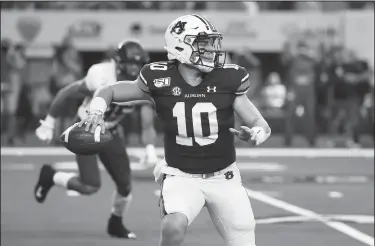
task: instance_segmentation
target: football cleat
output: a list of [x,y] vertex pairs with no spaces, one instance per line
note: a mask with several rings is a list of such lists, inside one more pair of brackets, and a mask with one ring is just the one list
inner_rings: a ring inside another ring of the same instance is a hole
[[112,214],[108,221],[107,232],[110,236],[119,238],[130,239],[136,239],[136,234],[130,231],[123,225],[122,221],[122,217],[118,216]]
[[55,171],[50,165],[44,164],[40,170],[39,178],[37,183],[34,188],[34,195],[37,202],[42,203],[44,202],[49,191],[53,186],[54,185],[53,178]]

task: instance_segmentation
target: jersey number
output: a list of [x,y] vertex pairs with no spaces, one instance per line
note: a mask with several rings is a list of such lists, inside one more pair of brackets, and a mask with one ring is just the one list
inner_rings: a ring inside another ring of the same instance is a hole
[[[194,137],[194,141],[201,146],[209,145],[213,143],[217,140],[218,136],[218,132],[217,109],[212,103],[208,102],[202,103],[196,103],[192,109],[192,117]],[[176,137],[176,143],[180,145],[189,146],[193,146],[193,138],[187,136],[186,115],[185,106],[185,102],[177,102],[173,109],[173,116],[177,118],[178,135]],[[209,136],[203,136],[203,133],[201,119],[201,113],[208,113],[208,119],[210,134]]]
[[150,69],[153,70],[160,70],[165,71],[169,68],[165,65],[167,64],[161,63],[154,63],[150,65]]

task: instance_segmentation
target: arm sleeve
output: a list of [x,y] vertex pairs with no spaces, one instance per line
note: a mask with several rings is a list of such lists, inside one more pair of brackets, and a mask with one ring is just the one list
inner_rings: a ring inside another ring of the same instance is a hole
[[149,65],[147,64],[142,68],[138,77],[138,81],[137,83],[140,89],[145,92],[147,93],[151,93],[151,90],[149,85],[150,77]]

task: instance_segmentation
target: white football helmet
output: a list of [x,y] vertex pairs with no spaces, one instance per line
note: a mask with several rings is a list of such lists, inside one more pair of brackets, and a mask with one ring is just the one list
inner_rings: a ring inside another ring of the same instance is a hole
[[221,51],[221,44],[222,36],[211,23],[210,21],[198,15],[185,15],[174,20],[168,27],[165,34],[165,44],[164,48],[168,51],[168,60],[177,60],[182,63],[190,65],[206,73],[211,72],[216,67],[222,67],[225,62],[225,52]]

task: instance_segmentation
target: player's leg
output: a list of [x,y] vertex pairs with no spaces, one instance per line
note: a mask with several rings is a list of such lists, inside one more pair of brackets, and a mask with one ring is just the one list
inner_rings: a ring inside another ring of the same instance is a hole
[[76,155],[76,159],[78,166],[79,170],[79,174],[71,172],[56,171],[52,166],[48,165],[43,165],[40,171],[39,178],[37,183],[34,189],[34,194],[37,201],[41,203],[44,202],[49,191],[54,185],[70,190],[74,190],[84,195],[90,195],[98,191],[100,187],[100,174],[96,157],[95,155],[87,156],[80,155]]
[[100,176],[100,172],[96,155],[76,155],[76,160],[78,165],[79,171],[79,176],[75,176],[68,180],[66,188],[70,190],[74,190],[84,195],[90,195],[96,193],[100,189],[101,183]]
[[310,147],[314,147],[316,144],[316,119],[315,104],[316,106],[315,94],[312,92],[307,95],[306,93],[302,105],[305,109],[304,121],[304,129],[306,138],[310,146]]
[[255,228],[255,221],[250,201],[247,195],[246,189],[242,186],[240,174],[238,168],[233,168],[232,173],[227,175],[222,175],[206,180],[205,185],[203,189],[207,197],[207,207],[212,220],[216,228],[220,234],[225,240],[228,246],[255,246],[255,236],[254,232]]
[[284,134],[284,142],[286,146],[290,146],[293,144],[294,126],[293,124],[295,117],[294,118],[296,108],[296,104],[294,96],[291,96],[295,94],[296,93],[291,90],[288,94],[284,114],[284,121],[285,125]]
[[160,246],[176,246],[181,245],[185,237],[187,227],[192,223],[203,207],[205,203],[205,199],[203,194],[200,189],[198,180],[193,178],[165,175],[161,184],[161,193],[159,205],[161,210],[162,219],[161,224],[161,229]]
[[117,133],[113,133],[114,138],[99,155],[99,157],[112,179],[116,185],[116,191],[114,192],[111,212],[111,216],[108,222],[107,232],[112,236],[123,238],[136,238],[136,235],[128,230],[122,223],[122,218],[127,211],[132,200],[131,187],[131,172],[129,159],[124,146],[120,138]]

